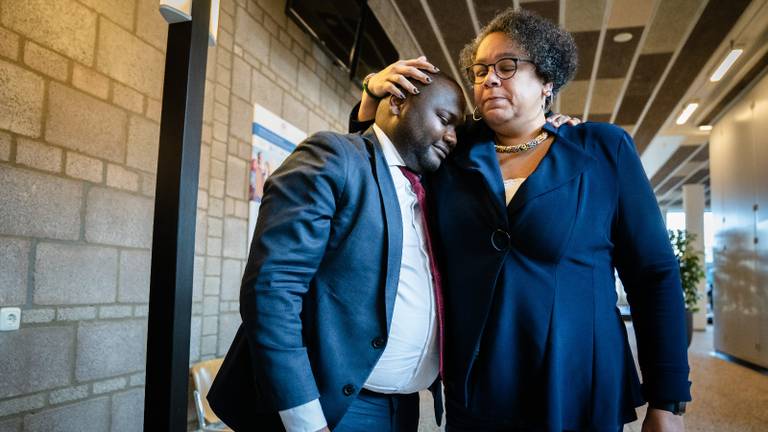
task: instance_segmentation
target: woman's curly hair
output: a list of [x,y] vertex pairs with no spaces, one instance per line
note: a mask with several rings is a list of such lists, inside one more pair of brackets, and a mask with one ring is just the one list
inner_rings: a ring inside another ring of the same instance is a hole
[[464,47],[460,54],[459,61],[463,71],[474,62],[478,47],[484,38],[492,33],[501,32],[515,42],[525,51],[535,64],[537,72],[545,82],[553,82],[553,94],[557,94],[560,89],[573,78],[578,64],[578,56],[577,47],[571,34],[548,20],[534,13],[524,9],[516,10],[510,7],[499,13],[483,28],[475,39]]

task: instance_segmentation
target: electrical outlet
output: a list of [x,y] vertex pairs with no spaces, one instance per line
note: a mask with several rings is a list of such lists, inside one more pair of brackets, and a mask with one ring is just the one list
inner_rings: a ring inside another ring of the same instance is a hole
[[16,307],[11,307],[7,308],[0,308],[0,331],[9,331],[18,330],[20,325],[21,319],[21,309]]

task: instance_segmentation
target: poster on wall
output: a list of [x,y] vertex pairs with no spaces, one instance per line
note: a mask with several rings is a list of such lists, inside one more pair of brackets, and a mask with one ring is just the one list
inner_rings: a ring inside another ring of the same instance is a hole
[[307,134],[280,117],[258,104],[255,104],[252,128],[252,153],[249,174],[249,214],[248,245],[250,246],[263,194],[264,183],[272,171],[276,169],[301,141],[306,138]]

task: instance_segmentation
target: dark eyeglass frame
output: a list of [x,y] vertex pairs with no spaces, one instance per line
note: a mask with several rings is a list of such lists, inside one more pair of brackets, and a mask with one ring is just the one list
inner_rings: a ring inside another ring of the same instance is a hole
[[[487,74],[492,67],[495,75],[501,80],[511,79],[516,73],[519,68],[518,63],[523,62],[531,63],[535,65],[535,63],[532,59],[528,59],[515,57],[506,57],[498,59],[496,62],[490,64],[480,63],[475,63],[465,68],[466,77],[471,84],[482,84],[487,78]],[[499,62],[511,60],[514,62],[514,71],[508,76],[503,76],[498,71],[496,66]],[[487,70],[486,75],[482,77],[478,77],[472,70],[476,66],[484,66]]]

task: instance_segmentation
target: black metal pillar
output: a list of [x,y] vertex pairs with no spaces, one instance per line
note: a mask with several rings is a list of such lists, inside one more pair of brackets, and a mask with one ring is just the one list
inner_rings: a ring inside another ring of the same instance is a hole
[[192,21],[169,25],[165,70],[154,218],[147,352],[144,422],[144,431],[160,431],[181,432],[187,429],[188,374],[195,229],[200,150],[210,8],[210,0],[193,0]]

